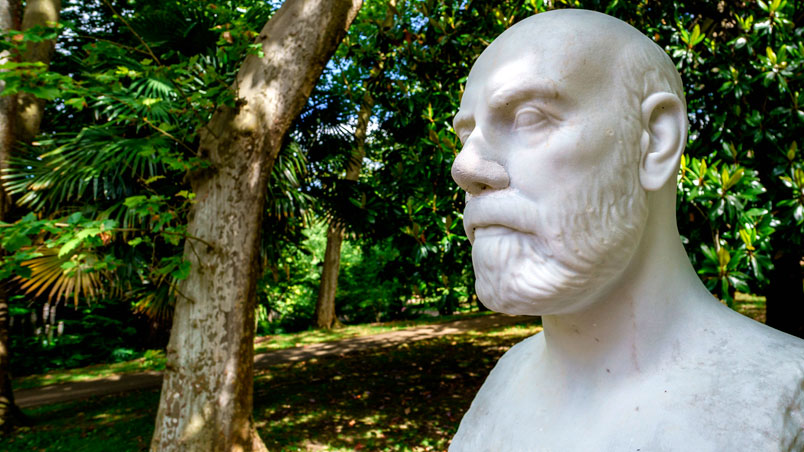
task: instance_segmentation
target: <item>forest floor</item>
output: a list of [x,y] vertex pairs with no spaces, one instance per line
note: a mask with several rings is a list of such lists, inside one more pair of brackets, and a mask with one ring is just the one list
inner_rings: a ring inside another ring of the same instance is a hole
[[[512,316],[497,314],[490,314],[455,320],[448,322],[423,325],[376,334],[302,345],[283,349],[265,351],[259,344],[267,341],[257,338],[257,353],[255,357],[255,370],[265,369],[276,364],[289,363],[336,355],[341,356],[361,351],[393,347],[416,341],[448,335],[461,334],[470,331],[482,331],[511,325],[538,321],[538,317]],[[157,370],[135,372],[125,372],[92,378],[34,387],[26,387],[15,389],[15,401],[23,409],[49,404],[69,402],[96,396],[121,393],[135,390],[156,388],[161,386],[162,372]]]
[[[513,345],[542,330],[539,321],[493,315],[483,315],[458,321],[411,327],[406,333],[394,332],[373,335],[374,339],[353,337],[338,343],[355,345],[351,352],[326,344],[298,347],[292,353],[297,359],[259,359],[254,382],[254,420],[259,434],[270,450],[332,452],[361,451],[445,451],[473,397],[500,356]],[[34,425],[16,429],[11,436],[0,438],[0,450],[12,452],[44,451],[95,452],[148,450],[159,400],[159,383],[149,388],[25,408]],[[739,311],[761,321],[764,316],[764,300],[744,297],[736,302]],[[304,333],[288,342],[315,340]]]
[[[255,371],[254,392],[254,420],[260,435],[271,451],[332,451],[381,450],[422,452],[446,449],[474,395],[497,360],[512,345],[540,331],[541,325],[537,318],[484,315],[458,321],[412,328],[403,332],[384,333],[369,339],[340,341],[355,346],[350,353],[339,348],[328,354],[316,346],[301,347],[295,360],[262,360]],[[148,451],[159,399],[159,385],[154,387],[23,409],[34,425],[17,429],[10,436],[0,439],[0,451],[67,451],[71,452]]]

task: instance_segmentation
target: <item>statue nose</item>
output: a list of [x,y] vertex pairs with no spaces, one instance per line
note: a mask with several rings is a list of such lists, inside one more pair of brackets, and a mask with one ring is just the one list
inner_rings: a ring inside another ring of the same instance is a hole
[[467,144],[455,159],[451,169],[451,175],[455,182],[470,195],[475,196],[487,190],[500,190],[508,187],[509,183],[509,177],[507,172],[503,165],[496,161],[487,158],[480,153],[476,144]]

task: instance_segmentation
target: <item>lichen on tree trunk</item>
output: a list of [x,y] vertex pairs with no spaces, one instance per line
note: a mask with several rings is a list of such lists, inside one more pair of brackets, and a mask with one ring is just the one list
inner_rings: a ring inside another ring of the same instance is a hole
[[239,72],[236,85],[238,103],[236,108],[220,107],[201,134],[200,153],[211,161],[210,169],[194,174],[191,181],[197,198],[190,215],[183,257],[192,264],[189,276],[179,284],[165,374],[151,449],[157,451],[196,451],[265,450],[252,420],[254,314],[261,224],[268,178],[285,133],[303,106],[324,66],[344,35],[361,4],[360,0],[287,0],[261,31],[258,39],[263,47],[264,57],[248,56]]

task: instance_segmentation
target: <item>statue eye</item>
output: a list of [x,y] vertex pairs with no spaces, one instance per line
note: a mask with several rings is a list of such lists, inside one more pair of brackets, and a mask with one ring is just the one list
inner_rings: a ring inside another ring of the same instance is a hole
[[531,108],[527,108],[519,111],[516,115],[514,122],[514,129],[520,129],[543,125],[549,120],[546,115],[537,109]]

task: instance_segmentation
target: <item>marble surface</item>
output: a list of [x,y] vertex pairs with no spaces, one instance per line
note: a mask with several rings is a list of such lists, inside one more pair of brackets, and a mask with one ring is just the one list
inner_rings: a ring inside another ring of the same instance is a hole
[[504,355],[479,391],[452,442],[450,451],[804,451],[804,342],[742,316],[721,305],[702,285],[682,246],[675,222],[676,174],[687,137],[686,107],[680,77],[665,52],[626,23],[603,14],[581,10],[557,10],[530,17],[501,34],[478,58],[469,75],[454,126],[464,145],[452,168],[453,179],[468,193],[463,222],[471,244],[477,295],[491,309],[508,314],[543,315],[544,332],[519,343]]

